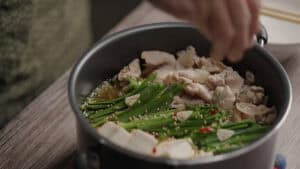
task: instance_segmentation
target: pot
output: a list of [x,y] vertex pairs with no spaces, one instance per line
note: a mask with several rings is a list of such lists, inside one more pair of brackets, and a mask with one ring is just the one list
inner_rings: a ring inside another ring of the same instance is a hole
[[[214,156],[213,157],[181,160],[152,157],[136,153],[114,144],[105,138],[97,134],[96,130],[92,128],[82,114],[79,107],[82,100],[87,95],[101,82],[112,77],[119,72],[119,70],[135,58],[139,56],[142,51],[156,49],[174,53],[185,48],[186,46],[193,45],[200,56],[208,56],[211,46],[208,40],[198,32],[196,28],[188,24],[180,23],[161,23],[159,24],[152,24],[133,28],[107,36],[100,40],[94,47],[81,57],[73,69],[69,82],[69,100],[77,121],[78,146],[78,151],[80,155],[80,163],[82,168],[91,169],[99,168],[104,169],[126,168],[137,169],[165,169],[169,168],[192,169],[271,169],[275,159],[275,148],[277,133],[284,122],[290,109],[292,97],[291,89],[291,85],[286,72],[277,60],[273,58],[271,54],[258,45],[247,51],[246,52],[242,61],[236,64],[230,65],[242,75],[248,70],[252,71],[256,76],[257,84],[264,87],[269,98],[269,104],[275,105],[278,112],[278,117],[271,129],[262,137],[256,141],[245,147],[228,153]],[[263,45],[267,40],[266,32],[262,31],[257,37],[259,43]]]

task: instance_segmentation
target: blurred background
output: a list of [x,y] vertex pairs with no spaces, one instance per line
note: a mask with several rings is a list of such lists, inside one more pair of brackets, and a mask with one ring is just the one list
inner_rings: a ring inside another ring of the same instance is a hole
[[114,26],[125,16],[141,2],[141,0],[90,0],[91,2],[91,18],[92,24],[93,40],[96,41],[98,40]]
[[117,0],[47,0],[40,1],[31,0],[0,0],[0,129],[28,104],[34,98],[44,90],[69,68],[75,60],[97,40],[98,40],[105,34],[133,9],[139,4],[140,0],[121,1]]

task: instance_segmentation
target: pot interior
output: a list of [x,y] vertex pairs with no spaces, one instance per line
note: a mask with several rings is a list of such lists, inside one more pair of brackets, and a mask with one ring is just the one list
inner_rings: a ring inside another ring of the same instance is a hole
[[[169,52],[174,54],[177,51],[185,49],[187,46],[191,45],[195,47],[199,56],[208,56],[211,45],[196,29],[188,25],[174,24],[162,24],[158,25],[151,25],[133,29],[110,36],[107,37],[97,43],[94,48],[83,57],[76,66],[72,74],[70,83],[71,89],[71,96],[77,97],[71,101],[72,106],[74,107],[75,113],[79,114],[79,105],[84,97],[90,93],[99,83],[116,75],[120,70],[122,68],[135,58],[139,57],[142,51],[147,50],[160,50]],[[267,95],[269,96],[269,105],[275,105],[279,115],[276,122],[280,121],[287,111],[290,101],[291,101],[289,81],[284,71],[277,61],[260,47],[256,46],[246,52],[243,60],[238,63],[230,65],[244,77],[246,69],[254,73],[257,85],[263,86]]]

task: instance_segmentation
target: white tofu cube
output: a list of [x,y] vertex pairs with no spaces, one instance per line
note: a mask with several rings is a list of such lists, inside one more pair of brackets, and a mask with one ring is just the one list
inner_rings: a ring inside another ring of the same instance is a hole
[[120,127],[112,137],[108,139],[110,140],[114,143],[119,145],[121,146],[125,146],[128,142],[131,137],[131,134],[124,129],[125,128]]
[[117,132],[117,130],[121,127],[116,124],[112,122],[106,122],[106,123],[101,126],[102,127],[97,128],[98,133],[103,136],[107,138],[110,138],[113,134]]
[[119,145],[122,146],[126,145],[128,141],[131,137],[131,134],[128,132],[123,128],[112,122],[106,122],[106,123],[97,129],[98,133],[105,137],[114,143]]
[[139,153],[148,154],[152,154],[153,149],[157,143],[158,142],[156,138],[152,135],[143,131],[139,130],[135,130],[131,132],[131,137],[127,143],[126,147],[131,150]]
[[173,139],[169,139],[169,140],[162,142],[155,147],[156,151],[154,155],[157,156],[161,156],[176,159],[185,159],[194,157],[195,153],[195,151],[192,147],[192,141],[189,139],[177,139],[179,140]]

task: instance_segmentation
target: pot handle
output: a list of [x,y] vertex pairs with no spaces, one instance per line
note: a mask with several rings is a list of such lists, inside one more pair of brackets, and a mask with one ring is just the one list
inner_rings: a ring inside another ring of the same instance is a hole
[[256,35],[256,39],[258,44],[262,47],[268,43],[268,33],[264,25],[260,24],[260,30]]

